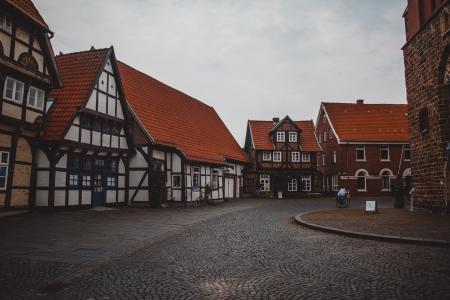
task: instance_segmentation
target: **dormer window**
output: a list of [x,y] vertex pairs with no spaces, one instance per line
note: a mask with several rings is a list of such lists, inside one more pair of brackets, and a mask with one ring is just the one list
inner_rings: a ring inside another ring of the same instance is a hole
[[274,151],[273,154],[273,161],[276,162],[281,162],[281,152],[279,151]]
[[279,131],[281,132],[277,132],[276,134],[277,138],[277,142],[285,142],[285,132]]
[[268,151],[264,152],[263,153],[263,161],[271,161],[271,152],[266,152]]
[[289,142],[297,142],[297,132],[289,132]]
[[10,33],[12,32],[12,23],[11,18],[2,13],[0,13],[0,28]]

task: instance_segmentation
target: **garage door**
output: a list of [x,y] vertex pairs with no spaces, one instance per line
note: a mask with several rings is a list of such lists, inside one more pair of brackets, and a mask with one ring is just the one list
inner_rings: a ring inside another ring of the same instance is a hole
[[225,178],[225,198],[234,198],[234,178]]

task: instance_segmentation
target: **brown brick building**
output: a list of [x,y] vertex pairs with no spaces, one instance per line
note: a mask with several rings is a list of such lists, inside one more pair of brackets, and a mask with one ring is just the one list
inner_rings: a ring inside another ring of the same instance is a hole
[[382,196],[391,194],[398,175],[402,178],[405,191],[410,189],[411,181],[409,136],[408,123],[406,118],[407,104],[364,104],[363,100],[358,99],[356,103],[322,103],[319,112],[316,125],[316,132],[323,151],[318,160],[318,169],[323,174],[322,181],[323,194],[334,195],[340,186],[344,186],[349,189],[352,196]]
[[429,209],[440,210],[449,209],[448,205],[450,189],[449,142],[450,138],[449,117],[449,99],[450,65],[449,61],[450,47],[450,1],[438,0],[410,0],[403,16],[405,20],[406,42],[403,48],[408,106],[408,117],[410,126],[412,153],[412,171],[414,179],[415,195],[415,206]]

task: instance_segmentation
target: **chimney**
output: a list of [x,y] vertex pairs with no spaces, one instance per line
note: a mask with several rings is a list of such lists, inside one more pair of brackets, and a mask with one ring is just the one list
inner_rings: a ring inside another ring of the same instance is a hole
[[364,104],[364,99],[358,99],[357,101],[356,99],[356,104]]
[[95,47],[93,46],[91,46],[90,51],[94,51],[95,49]]
[[276,124],[281,120],[277,117],[274,117],[273,119],[273,123]]

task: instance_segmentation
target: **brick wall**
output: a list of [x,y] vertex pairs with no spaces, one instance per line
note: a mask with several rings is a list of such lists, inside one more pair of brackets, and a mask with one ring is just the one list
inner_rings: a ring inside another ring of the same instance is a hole
[[[441,24],[440,19],[445,10],[450,9],[450,5],[446,4],[415,36],[410,39],[403,49],[408,106],[408,117],[411,129],[412,166],[413,182],[416,193],[415,207],[445,209],[448,194],[448,179],[445,175],[446,171],[447,154],[445,149],[449,136],[449,86],[444,84],[444,75],[450,47],[450,32]],[[420,132],[419,119],[419,112],[424,109],[428,109],[429,130],[425,132]]]

